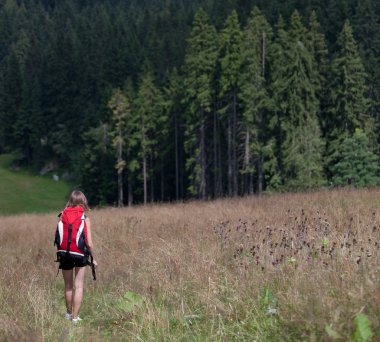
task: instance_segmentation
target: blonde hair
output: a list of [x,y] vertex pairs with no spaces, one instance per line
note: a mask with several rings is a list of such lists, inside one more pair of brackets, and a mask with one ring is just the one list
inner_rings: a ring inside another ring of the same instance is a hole
[[78,190],[74,190],[71,194],[68,201],[66,205],[66,207],[70,207],[81,206],[86,210],[90,210],[89,206],[88,205],[87,199],[83,193],[84,192],[82,192]]

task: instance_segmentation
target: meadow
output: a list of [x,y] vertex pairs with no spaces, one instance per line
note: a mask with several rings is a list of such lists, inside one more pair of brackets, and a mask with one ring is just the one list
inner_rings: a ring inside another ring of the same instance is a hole
[[63,281],[61,275],[56,276],[55,250],[52,243],[57,218],[55,213],[0,217],[0,258],[1,262],[0,285],[0,340],[9,341],[255,341],[373,341],[379,340],[380,302],[380,267],[378,262],[380,243],[380,189],[364,190],[349,189],[299,194],[283,194],[202,202],[153,205],[119,209],[112,208],[93,210],[89,213],[92,222],[94,240],[99,266],[97,272],[98,279],[93,281],[89,269],[86,275],[85,296],[81,312],[84,321],[76,327],[64,319]]
[[52,179],[51,175],[47,176],[41,176],[29,171],[24,168],[16,171],[10,169],[14,160],[15,156],[2,154],[0,157],[0,215],[7,215],[27,212],[32,213],[50,212],[65,204],[64,200],[70,192],[71,184],[61,180],[57,182]]

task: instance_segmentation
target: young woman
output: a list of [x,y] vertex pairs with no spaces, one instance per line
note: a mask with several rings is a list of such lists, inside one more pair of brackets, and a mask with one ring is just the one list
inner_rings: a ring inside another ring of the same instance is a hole
[[86,265],[86,260],[83,256],[83,250],[85,246],[93,256],[93,263],[96,268],[97,262],[95,261],[91,230],[91,224],[89,219],[85,214],[89,209],[86,197],[81,191],[76,190],[71,193],[68,203],[61,215],[61,219],[58,225],[57,232],[59,241],[57,254],[62,272],[65,285],[65,296],[67,312],[64,317],[74,323],[80,322],[79,312],[83,297],[83,288]]

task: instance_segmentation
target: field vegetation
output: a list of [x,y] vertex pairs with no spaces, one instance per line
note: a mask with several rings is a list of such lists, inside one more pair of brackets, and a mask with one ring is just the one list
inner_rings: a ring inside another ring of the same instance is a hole
[[64,199],[68,194],[70,190],[70,184],[61,180],[57,182],[52,179],[51,175],[43,177],[25,169],[12,170],[12,165],[15,155],[5,154],[0,155],[0,215],[6,215],[20,213],[32,213],[49,212],[65,204]]
[[0,276],[0,339],[12,341],[119,341],[374,341],[379,337],[380,305],[379,245],[380,229],[380,189],[370,190],[341,190],[300,194],[287,194],[190,203],[141,206],[131,208],[94,210],[89,213],[93,224],[93,235],[99,263],[97,281],[93,282],[90,271],[86,276],[85,296],[81,312],[84,321],[77,327],[64,320],[63,281],[54,262],[55,252],[52,244],[56,220],[56,214],[31,214],[0,218],[0,257],[3,266]]

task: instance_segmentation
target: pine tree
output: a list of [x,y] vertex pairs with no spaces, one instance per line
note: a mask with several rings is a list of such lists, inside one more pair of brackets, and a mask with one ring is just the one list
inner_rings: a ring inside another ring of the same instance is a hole
[[241,64],[242,38],[242,34],[238,18],[237,12],[233,11],[226,21],[224,27],[221,32],[221,54],[219,58],[221,72],[220,77],[220,95],[225,105],[223,109],[227,119],[227,139],[228,149],[227,153],[228,161],[228,194],[235,197],[238,193],[238,171],[237,148],[238,112],[238,87]]
[[199,198],[206,199],[207,184],[206,173],[207,162],[206,149],[206,126],[208,122],[208,116],[211,111],[213,91],[211,85],[217,57],[217,37],[215,28],[208,23],[208,17],[204,11],[201,9],[196,13],[188,42],[187,51],[185,58],[185,69],[184,88],[185,92],[183,102],[187,109],[186,118],[185,147],[187,154],[186,166],[190,176],[190,185],[189,190],[192,195],[197,194]]
[[358,49],[361,57],[368,77],[367,82],[369,87],[368,92],[368,96],[370,100],[369,109],[369,114],[374,118],[379,120],[380,102],[380,11],[375,9],[380,9],[380,5],[372,0],[359,0],[356,8],[355,21],[353,22],[356,40],[357,38],[358,45]]
[[[77,70],[76,55],[76,44],[77,38],[74,29],[69,21],[65,30],[59,26],[59,20],[57,17],[51,29],[49,40],[46,46],[42,76],[42,91],[44,98],[41,104],[44,118],[55,129],[49,131],[47,137],[49,146],[51,147],[53,156],[59,160],[61,166],[69,168],[72,164],[74,156],[79,152],[72,142],[81,143],[82,133],[85,129],[86,125],[83,123],[89,119],[78,114],[81,100],[77,98],[77,90],[79,86],[76,77],[81,73]],[[61,21],[68,13],[69,9],[64,7],[54,15],[58,17],[62,15]]]
[[286,111],[287,95],[284,90],[286,86],[284,82],[286,78],[286,67],[290,57],[290,39],[285,27],[285,22],[280,14],[275,27],[275,33],[273,42],[270,47],[269,54],[269,69],[270,81],[269,88],[272,101],[272,107],[270,111],[270,115],[268,124],[272,132],[271,136],[272,144],[272,148],[268,150],[271,161],[269,171],[273,176],[267,182],[267,190],[278,190],[282,187],[284,182],[283,178],[281,155],[281,150],[284,140],[284,133],[281,127],[282,113]]
[[85,192],[90,204],[99,204],[104,205],[117,202],[118,190],[117,184],[118,184],[114,166],[115,166],[115,155],[113,146],[110,138],[109,125],[102,123],[97,127],[91,128],[82,134],[84,143],[82,147],[80,156],[76,156],[75,165],[75,172],[76,178]]
[[[317,19],[316,11],[312,11],[309,20],[309,30],[307,36],[307,47],[314,57],[315,64],[315,68],[317,71],[317,78],[311,81],[315,82],[316,93],[318,98],[320,102],[320,108],[321,112],[325,111],[327,99],[327,79],[329,71],[328,62],[328,51],[324,35],[321,31],[320,25]],[[322,119],[320,112],[319,114],[320,119]]]
[[159,173],[159,180],[160,178],[159,187],[160,191],[159,192],[160,200],[164,202],[166,195],[166,179],[171,179],[167,175],[166,168],[167,170],[167,162],[171,156],[172,141],[169,135],[170,129],[170,124],[169,119],[171,112],[169,108],[164,95],[160,88],[159,90],[159,99],[160,103],[157,119],[156,136],[157,142],[156,147],[156,151],[153,156],[157,161],[156,173]]
[[379,159],[377,155],[371,151],[368,137],[365,134],[361,129],[356,129],[352,137],[347,137],[339,147],[335,153],[337,162],[332,167],[333,176],[332,179],[332,184],[337,185],[372,186],[380,184],[380,174]]
[[166,103],[167,112],[170,113],[172,130],[174,130],[174,148],[175,178],[175,197],[178,202],[181,192],[181,198],[183,195],[183,183],[181,175],[181,167],[182,163],[180,153],[181,155],[182,143],[181,120],[182,122],[180,103],[182,94],[181,89],[182,80],[181,79],[176,68],[174,68],[169,76],[168,85],[165,89],[165,93]]
[[[158,144],[159,128],[164,129],[161,127],[166,125],[167,118],[164,114],[164,106],[161,91],[155,86],[152,73],[149,68],[142,74],[141,78],[136,101],[136,108],[139,151],[139,155],[142,161],[142,165],[144,190],[144,204],[146,204],[148,200],[148,190],[147,183],[149,176],[152,181],[153,164],[154,159],[157,155],[157,151],[156,148]],[[153,197],[154,191],[153,186],[153,182],[151,182],[151,201],[155,200]]]
[[0,76],[1,77],[0,88],[0,117],[1,121],[0,130],[0,146],[4,151],[8,152],[17,148],[18,144],[15,134],[15,129],[14,124],[17,120],[22,98],[21,96],[22,92],[22,78],[19,64],[15,54],[11,53],[3,64]]
[[312,11],[309,19],[308,46],[309,49],[313,54],[316,65],[315,67],[318,72],[318,78],[315,79],[316,94],[319,101],[318,119],[322,130],[322,134],[324,138],[328,138],[327,134],[329,129],[328,125],[329,123],[328,112],[329,90],[328,84],[330,69],[328,51],[324,35],[321,31],[320,25],[317,19],[316,11]]
[[19,4],[15,1],[6,1],[1,9],[1,26],[6,30],[2,31],[1,44],[2,56],[1,54],[0,107],[0,118],[1,122],[0,135],[0,149],[3,148],[8,152],[17,150],[23,159],[30,163],[31,159],[30,136],[30,124],[33,120],[25,114],[24,106],[27,87],[25,80],[26,70],[25,66],[26,60],[31,48],[30,39],[27,29],[28,25],[28,14],[24,4]]
[[117,161],[115,167],[117,171],[118,177],[118,207],[123,207],[123,172],[126,166],[126,162],[123,158],[123,147],[125,144],[125,122],[130,110],[129,102],[120,89],[116,89],[113,93],[108,105],[111,110],[113,114],[112,118],[114,129],[113,134],[113,144],[116,150],[117,157]]
[[[281,32],[280,41],[281,45],[277,46],[277,53],[281,56],[280,60],[275,62],[273,90],[276,95],[283,138],[281,149],[285,186],[289,188],[309,188],[318,186],[323,183],[321,156],[323,145],[317,115],[319,102],[316,95],[315,80],[317,76],[313,56],[306,46],[307,31],[303,26],[299,15],[296,10],[292,16],[289,31],[287,35]],[[289,47],[281,52],[280,46]],[[277,65],[280,61],[284,65]]]
[[232,11],[236,11],[237,0],[226,0],[224,1],[213,1],[212,3],[212,7],[210,11],[210,16],[212,21],[218,29],[223,26],[225,19]]
[[[321,141],[318,118],[328,145],[325,151],[326,170],[332,180],[334,167],[339,163],[337,152],[346,139],[351,139],[358,126],[369,139],[369,149],[378,154],[380,106],[380,6],[377,0],[287,0],[230,0],[218,3],[214,0],[140,2],[113,0],[112,4],[100,1],[46,0],[0,0],[0,153],[20,153],[23,162],[37,169],[54,160],[62,170],[72,172],[74,168],[92,203],[117,203],[117,174],[114,169],[116,157],[110,134],[114,129],[108,104],[114,88],[121,88],[131,107],[124,127],[122,157],[125,162],[122,185],[128,192],[128,205],[142,200],[144,182],[146,200],[178,198],[194,195],[205,197],[277,189],[282,184],[289,188],[318,185]],[[142,94],[142,62],[145,58],[152,62],[151,77],[155,88],[167,86],[161,110],[145,103],[158,104]],[[292,18],[291,29],[286,33],[284,21],[279,21],[274,41],[270,37],[270,28],[257,9],[249,15],[254,2],[272,23],[281,13],[288,24],[291,12],[297,7],[301,13],[310,15],[308,32]],[[352,22],[354,30],[346,29],[336,39],[347,18]],[[192,27],[190,23],[201,2],[207,11],[199,11]],[[165,73],[177,66],[180,75],[170,77]],[[142,116],[152,128],[144,135]],[[139,79],[139,94],[135,94],[134,83]],[[242,36],[239,21],[246,27]],[[356,47],[352,34],[358,43]]]
[[244,162],[242,172],[245,176],[245,185],[247,193],[253,193],[254,189],[253,178],[256,170],[257,183],[256,188],[257,193],[261,193],[263,189],[264,177],[264,172],[268,171],[267,178],[271,177],[268,167],[272,161],[268,158],[273,155],[275,144],[269,136],[269,115],[268,111],[271,106],[271,101],[267,89],[268,50],[269,52],[272,36],[272,29],[257,7],[255,7],[252,12],[250,17],[244,30],[243,41],[242,66],[239,97],[243,105],[243,119],[245,140],[244,145]]
[[330,42],[331,46],[329,46],[329,51],[337,51],[338,47],[336,44],[336,34],[340,31],[344,24],[347,19],[351,17],[354,11],[355,1],[339,0],[329,0],[326,8],[324,22],[324,29],[326,33],[327,40]]
[[342,30],[338,38],[338,44],[339,50],[334,58],[332,62],[332,70],[330,84],[330,106],[328,122],[330,140],[329,153],[333,153],[334,149],[346,138],[352,135],[357,127],[364,130],[369,139],[373,141],[373,124],[368,115],[368,110],[369,102],[366,95],[368,89],[365,81],[367,76],[357,49],[357,47],[349,21],[346,21]]
[[132,79],[129,77],[125,83],[123,90],[123,93],[126,97],[129,103],[130,107],[129,115],[126,119],[125,136],[126,145],[125,146],[126,164],[126,168],[128,173],[127,177],[128,181],[128,206],[132,206],[134,201],[134,185],[140,166],[138,151],[139,135],[137,118],[136,97],[134,85]]

